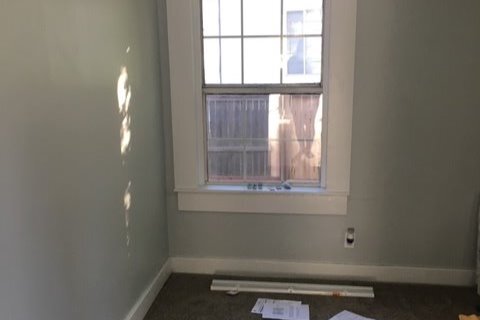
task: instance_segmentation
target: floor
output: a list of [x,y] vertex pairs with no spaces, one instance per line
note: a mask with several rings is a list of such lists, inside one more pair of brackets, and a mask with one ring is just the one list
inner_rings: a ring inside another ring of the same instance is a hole
[[[476,294],[476,288],[417,285],[393,284],[380,284],[345,282],[333,282],[339,284],[373,285],[375,293],[375,299],[361,298],[351,298],[255,293],[241,293],[235,296],[229,296],[222,292],[212,292],[208,289],[214,276],[183,274],[172,274],[156,299],[144,320],[248,320],[260,320],[262,316],[250,313],[251,309],[259,297],[266,298],[298,300],[310,305],[310,320],[327,320],[344,309],[377,320],[412,320],[417,319],[448,320],[458,320],[459,313],[468,314],[474,314],[480,299]],[[331,281],[309,280],[286,280],[284,281],[297,282],[332,283]],[[237,277],[227,277],[215,276],[215,279],[242,279]]]

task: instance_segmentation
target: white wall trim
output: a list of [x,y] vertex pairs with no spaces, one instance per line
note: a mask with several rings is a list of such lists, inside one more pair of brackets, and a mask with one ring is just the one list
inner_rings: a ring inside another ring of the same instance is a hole
[[146,288],[130,311],[124,319],[125,320],[143,320],[146,314],[153,303],[156,297],[172,272],[171,263],[170,259],[168,259],[163,266],[159,272],[155,277],[147,288]]
[[371,281],[379,282],[408,283],[465,286],[474,285],[474,270],[412,267],[388,266],[353,265],[312,262],[300,262],[276,260],[238,259],[204,258],[171,257],[171,263],[172,271],[180,273],[213,274],[253,276],[270,276],[322,278]]
[[253,191],[234,192],[218,191],[214,191],[200,192],[200,189],[196,189],[191,192],[187,191],[178,192],[178,210],[185,211],[220,212],[246,212],[285,214],[306,214],[347,215],[347,194],[340,194],[319,192],[303,193],[293,191],[287,192]]

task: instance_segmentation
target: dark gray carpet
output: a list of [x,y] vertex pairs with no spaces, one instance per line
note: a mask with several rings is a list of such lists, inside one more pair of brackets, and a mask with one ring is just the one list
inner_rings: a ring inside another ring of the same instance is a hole
[[[479,301],[474,288],[416,285],[346,282],[333,282],[339,284],[373,285],[376,297],[374,299],[358,298],[349,298],[296,295],[253,293],[241,293],[236,296],[229,296],[222,292],[211,292],[209,289],[213,276],[182,274],[172,274],[161,291],[144,320],[187,320],[191,319],[200,320],[260,320],[262,316],[249,313],[258,297],[279,299],[300,300],[304,303],[310,305],[310,320],[326,320],[344,309],[361,315],[379,320],[412,320],[416,319],[449,320],[458,320],[459,313],[474,314]],[[318,283],[332,283],[333,281],[286,279],[275,279],[275,281],[309,282]],[[238,278],[215,276],[216,279],[242,279]]]

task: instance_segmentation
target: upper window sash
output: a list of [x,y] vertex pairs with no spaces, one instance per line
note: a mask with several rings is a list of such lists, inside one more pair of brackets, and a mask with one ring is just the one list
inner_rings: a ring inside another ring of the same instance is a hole
[[[253,87],[266,85],[268,89],[273,89],[269,85],[286,86],[290,84],[307,85],[313,84],[322,87],[323,55],[324,6],[325,0],[307,1],[280,0],[272,2],[265,1],[261,3],[251,0],[240,0],[229,2],[227,6],[223,0],[197,0],[200,20],[200,36],[202,71],[202,86],[212,88],[225,86],[233,88],[237,92],[235,85]],[[268,93],[285,93],[285,90],[277,91],[267,90]],[[269,50],[274,50],[262,57],[261,53]],[[230,47],[229,52],[224,52],[224,48]],[[269,44],[273,47],[266,45],[267,41],[275,41]],[[263,14],[268,10],[272,13],[267,15]],[[252,41],[256,41],[256,45],[252,48]],[[318,89],[312,93],[321,93]],[[264,65],[267,70],[261,71]],[[257,52],[257,46],[262,47]],[[226,67],[230,70],[225,72]]]

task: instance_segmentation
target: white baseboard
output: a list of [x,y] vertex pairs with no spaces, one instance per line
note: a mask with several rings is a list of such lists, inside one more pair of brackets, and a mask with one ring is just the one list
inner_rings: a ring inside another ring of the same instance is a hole
[[358,280],[378,282],[408,283],[463,286],[470,286],[474,284],[475,276],[474,270],[431,268],[386,266],[351,265],[311,262],[299,262],[275,260],[235,259],[170,257],[173,272],[182,273],[213,274],[255,276],[280,277],[296,278],[300,277],[332,279]]
[[150,284],[144,291],[130,311],[124,320],[143,320],[146,314],[153,303],[156,297],[172,272],[171,263],[170,259],[168,259],[163,266],[159,272],[155,277]]

